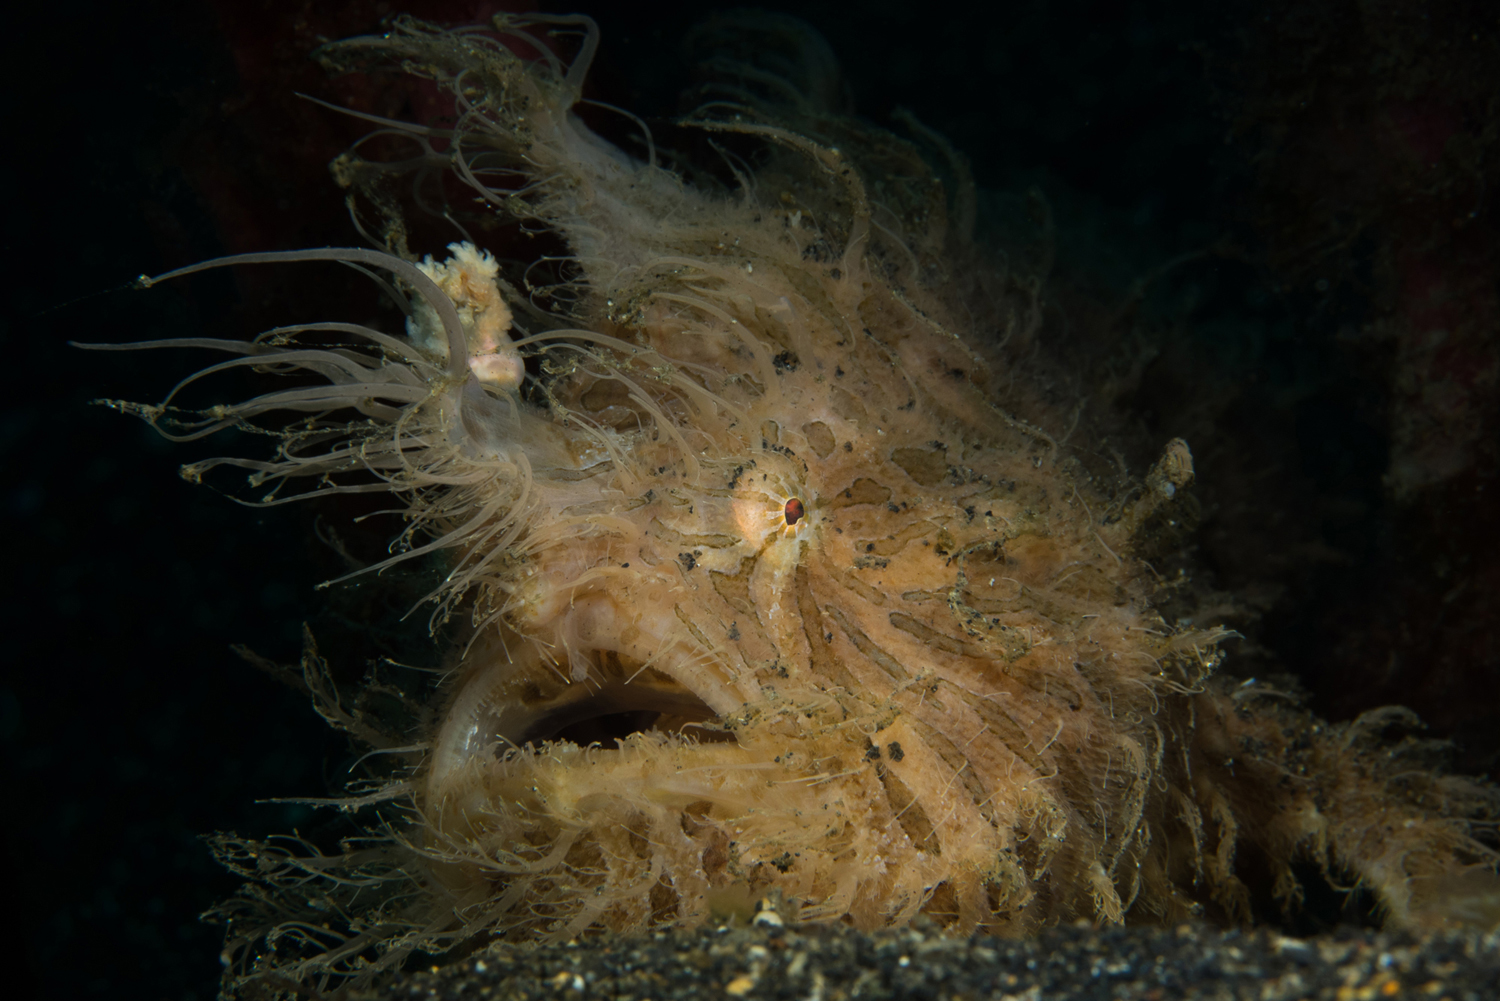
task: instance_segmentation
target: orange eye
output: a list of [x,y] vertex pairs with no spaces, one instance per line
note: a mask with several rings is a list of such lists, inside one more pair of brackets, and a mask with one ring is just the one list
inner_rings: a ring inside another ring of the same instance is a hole
[[787,501],[784,509],[785,521],[788,526],[794,526],[798,521],[804,517],[805,513],[803,502],[796,498],[792,498]]

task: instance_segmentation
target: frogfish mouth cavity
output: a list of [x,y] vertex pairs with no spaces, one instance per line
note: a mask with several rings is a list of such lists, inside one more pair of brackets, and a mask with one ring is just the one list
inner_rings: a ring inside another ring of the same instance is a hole
[[[247,469],[252,504],[334,492],[389,493],[410,525],[390,560],[444,561],[432,600],[447,673],[420,725],[383,732],[338,695],[315,652],[303,664],[322,713],[400,765],[335,802],[371,822],[341,845],[220,838],[217,847],[249,887],[224,906],[230,986],[267,974],[325,985],[492,941],[648,930],[748,915],[769,898],[784,919],[882,928],[925,916],[954,933],[1028,934],[1059,921],[1248,923],[1296,906],[1305,879],[1359,882],[1394,927],[1496,920],[1495,853],[1477,819],[1496,815],[1489,788],[1433,769],[1404,709],[1327,725],[1271,685],[1217,677],[1225,631],[1207,616],[1162,618],[1162,596],[1192,594],[1190,579],[1163,580],[1144,557],[1189,500],[1194,459],[1185,441],[1160,442],[1134,471],[1079,423],[1080,398],[1047,362],[1042,277],[1022,256],[986,255],[973,240],[976,194],[961,156],[911,119],[903,139],[839,114],[833,65],[821,42],[790,21],[734,15],[700,30],[699,43],[721,50],[699,110],[671,128],[683,148],[670,154],[638,119],[628,154],[586,126],[620,113],[581,98],[598,33],[588,18],[528,15],[455,31],[399,19],[388,34],[331,44],[317,54],[330,67],[442,90],[452,114],[432,124],[370,118],[376,135],[333,164],[370,248],[268,252],[212,261],[142,283],[226,265],[339,260],[365,269],[407,311],[403,329],[324,321],[278,328],[253,341],[191,340],[231,356],[199,376],[243,366],[289,380],[256,398],[197,411],[117,402],[175,439],[253,424],[278,436],[275,455],[196,462],[184,475]],[[428,206],[447,190],[462,190],[467,238],[419,257],[403,193]],[[496,259],[482,237],[515,223],[551,249],[520,265]]]

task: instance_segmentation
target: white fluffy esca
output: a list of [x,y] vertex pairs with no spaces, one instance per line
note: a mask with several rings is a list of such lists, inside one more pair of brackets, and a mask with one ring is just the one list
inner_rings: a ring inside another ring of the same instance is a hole
[[[469,367],[482,384],[508,390],[519,385],[524,374],[524,366],[519,354],[511,345],[509,334],[513,321],[512,311],[503,299],[498,281],[498,264],[490,254],[466,241],[448,245],[450,255],[446,261],[437,262],[430,255],[416,265],[453,301],[457,309],[469,349]],[[425,301],[417,300],[407,322],[408,336],[423,350],[445,361],[449,354],[448,340],[437,312]]]

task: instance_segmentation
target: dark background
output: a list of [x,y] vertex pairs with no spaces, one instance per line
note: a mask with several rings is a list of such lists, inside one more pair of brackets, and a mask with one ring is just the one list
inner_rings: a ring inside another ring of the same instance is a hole
[[[856,110],[879,123],[902,105],[967,153],[982,187],[1004,195],[1040,188],[1058,220],[1050,350],[1077,363],[1082,393],[1096,391],[1111,363],[1135,361],[1114,395],[1145,443],[1188,436],[1199,465],[1198,580],[1238,599],[1225,616],[1249,638],[1232,646],[1227,671],[1294,674],[1319,712],[1339,721],[1383,702],[1407,702],[1457,744],[1457,767],[1494,775],[1500,755],[1496,597],[1500,560],[1494,516],[1500,231],[1495,220],[1498,24],[1489,3],[1020,3],[985,7],[813,2],[783,5],[821,30],[844,65]],[[381,319],[359,283],[329,269],[223,273],[146,293],[128,289],[130,279],[228,252],[358,243],[324,165],[363,129],[290,95],[300,89],[339,104],[359,82],[330,82],[305,56],[318,42],[376,28],[387,4],[169,3],[29,6],[7,32],[5,246],[12,299],[0,318],[9,390],[0,424],[8,546],[7,654],[0,693],[9,910],[26,931],[6,986],[58,996],[208,998],[216,991],[218,934],[195,916],[234,888],[198,838],[219,829],[259,835],[317,823],[306,808],[255,800],[329,792],[348,768],[349,748],[293,693],[230,652],[240,642],[277,661],[296,661],[303,621],[359,646],[351,601],[312,589],[340,569],[316,528],[348,516],[339,508],[249,510],[176,477],[177,465],[217,450],[166,444],[141,423],[87,403],[102,395],[155,400],[195,357],[82,353],[65,343],[195,335],[240,336],[295,318]],[[713,4],[578,4],[605,28],[592,93],[649,117],[670,118],[693,72],[677,41]],[[493,7],[430,0],[406,9],[450,24],[476,20]]]

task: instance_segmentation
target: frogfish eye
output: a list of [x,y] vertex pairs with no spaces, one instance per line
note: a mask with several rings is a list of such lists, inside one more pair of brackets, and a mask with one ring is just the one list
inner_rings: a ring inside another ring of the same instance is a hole
[[803,503],[800,499],[792,498],[786,502],[784,509],[785,522],[789,526],[794,526],[805,516],[805,508]]

